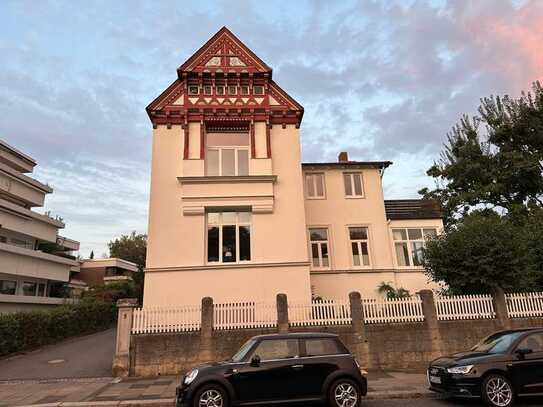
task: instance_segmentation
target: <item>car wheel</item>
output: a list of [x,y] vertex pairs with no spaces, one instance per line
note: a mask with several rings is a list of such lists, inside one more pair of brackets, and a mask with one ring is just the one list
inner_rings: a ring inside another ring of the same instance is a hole
[[328,397],[329,406],[334,407],[359,407],[361,400],[361,394],[358,385],[354,381],[344,378],[346,379],[340,379],[333,383],[330,389]]
[[229,405],[228,398],[226,393],[222,387],[218,385],[211,384],[209,385],[205,385],[196,392],[193,401],[193,407],[228,407]]
[[496,374],[491,374],[484,379],[482,386],[482,395],[486,404],[493,407],[508,407],[513,405],[515,396],[512,384],[506,377]]

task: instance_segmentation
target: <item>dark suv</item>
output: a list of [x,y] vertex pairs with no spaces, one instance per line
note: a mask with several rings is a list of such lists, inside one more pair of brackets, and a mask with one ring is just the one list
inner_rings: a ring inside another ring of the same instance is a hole
[[513,404],[516,396],[543,396],[543,329],[521,329],[498,332],[484,339],[469,351],[439,358],[431,362],[428,371],[428,379],[431,390],[457,397],[480,397],[489,405],[495,407],[507,407]]
[[300,333],[298,334],[280,334],[256,336],[247,341],[231,359],[223,362],[202,365],[188,372],[183,378],[176,392],[176,407],[221,407],[271,403],[324,401],[335,407],[358,407],[361,399],[367,392],[367,381],[358,363],[335,334]]

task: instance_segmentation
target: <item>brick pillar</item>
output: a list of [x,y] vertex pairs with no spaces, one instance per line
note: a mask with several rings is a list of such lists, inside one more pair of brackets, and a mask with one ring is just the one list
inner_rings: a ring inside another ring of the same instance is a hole
[[289,329],[288,305],[287,294],[277,294],[276,298],[277,316],[277,327],[278,333],[288,333]]
[[353,347],[352,351],[361,365],[365,368],[371,368],[375,366],[369,350],[369,345],[364,318],[364,310],[360,293],[358,292],[351,292],[349,295],[350,308],[352,332],[352,339]]
[[214,312],[213,299],[210,297],[206,297],[202,299],[201,306],[201,319],[200,342],[200,356],[201,362],[205,362],[213,360],[213,336]]
[[429,341],[428,346],[423,346],[430,351],[430,354],[425,357],[426,360],[430,360],[440,356],[444,346],[439,328],[438,316],[433,293],[431,290],[423,290],[418,293],[422,301],[422,307],[425,320],[424,322],[427,330],[427,340]]
[[130,367],[130,339],[133,317],[133,309],[138,306],[137,299],[119,299],[116,304],[118,309],[117,332],[115,353],[112,364],[112,374],[116,377],[126,377],[129,375]]
[[511,329],[511,321],[508,313],[506,299],[504,291],[500,288],[495,288],[492,292],[492,296],[494,308],[496,315],[496,320],[502,329]]

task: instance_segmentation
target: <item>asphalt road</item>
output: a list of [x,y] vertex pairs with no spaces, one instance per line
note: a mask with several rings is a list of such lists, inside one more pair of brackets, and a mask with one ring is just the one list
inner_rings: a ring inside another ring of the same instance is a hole
[[[454,407],[458,406],[463,407],[482,407],[484,404],[476,400],[430,399],[399,399],[395,400],[366,400],[362,402],[361,407],[421,407]],[[528,399],[519,399],[515,405],[515,407],[530,407],[543,406],[543,398],[530,398]]]
[[116,329],[109,330],[86,336],[69,339],[57,344],[43,347],[35,351],[17,355],[4,359],[0,359],[0,380],[31,379],[102,377],[111,376],[111,365],[114,352]]

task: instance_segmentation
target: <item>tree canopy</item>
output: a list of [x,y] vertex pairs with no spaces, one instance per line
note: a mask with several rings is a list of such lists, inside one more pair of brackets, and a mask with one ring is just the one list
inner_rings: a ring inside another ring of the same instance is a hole
[[432,190],[425,188],[419,192],[425,197],[437,199],[443,206],[445,226],[449,227],[469,211],[482,206],[506,213],[523,213],[543,207],[543,88],[539,82],[534,82],[531,92],[524,93],[518,98],[493,96],[481,99],[481,104],[475,117],[464,116],[447,136],[447,142],[439,160],[428,170],[428,174],[436,179],[436,188]]

